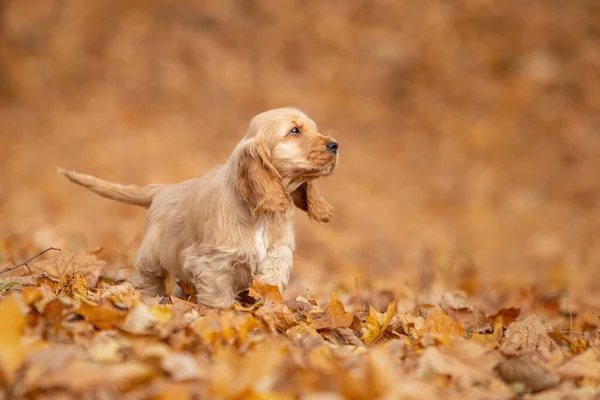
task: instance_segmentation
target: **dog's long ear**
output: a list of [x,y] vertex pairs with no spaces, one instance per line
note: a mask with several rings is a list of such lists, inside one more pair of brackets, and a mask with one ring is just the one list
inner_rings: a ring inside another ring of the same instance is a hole
[[270,161],[266,150],[263,146],[256,142],[251,142],[242,148],[239,153],[237,162],[236,185],[239,195],[249,206],[253,212],[261,212],[269,214],[280,213],[284,213],[291,209],[293,203],[291,198],[285,189],[280,175]]
[[299,208],[307,212],[308,216],[319,222],[329,222],[333,216],[333,207],[329,204],[326,201],[318,192],[312,181],[304,183],[296,190],[292,194],[292,198],[295,205]]

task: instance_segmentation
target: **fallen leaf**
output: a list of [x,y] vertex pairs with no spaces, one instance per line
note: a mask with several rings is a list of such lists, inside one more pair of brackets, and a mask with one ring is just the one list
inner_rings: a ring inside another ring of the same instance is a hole
[[317,314],[309,314],[307,320],[309,325],[315,329],[326,329],[345,328],[350,326],[353,321],[353,315],[345,311],[343,304],[338,300],[336,294],[332,293],[325,311]]
[[465,337],[466,333],[465,329],[460,326],[453,321],[440,309],[435,309],[426,319],[424,323],[422,331],[425,332],[453,336]]
[[99,362],[119,362],[124,359],[123,346],[118,341],[114,332],[110,331],[101,331],[95,336],[87,350],[90,359]]
[[509,384],[522,383],[527,388],[529,392],[537,392],[555,387],[560,381],[559,377],[551,373],[545,368],[539,365],[523,359],[510,359],[499,363],[496,367],[496,371],[503,380]]
[[54,335],[59,335],[65,330],[64,322],[68,315],[72,314],[74,307],[72,302],[67,298],[57,297],[46,304],[43,310],[43,315],[45,318],[45,324],[49,332]]
[[299,295],[297,298],[284,301],[284,304],[291,310],[306,313],[313,311],[317,312],[322,310],[315,306]]
[[161,325],[166,323],[171,319],[173,314],[172,311],[171,305],[155,305],[150,308],[150,310],[154,316],[158,319],[158,324]]
[[131,283],[127,282],[115,286],[111,286],[103,284],[103,286],[100,290],[100,299],[107,299],[111,301],[115,304],[121,305],[127,308],[132,308],[142,303],[141,295],[135,289]]
[[249,333],[265,326],[249,313],[238,313],[232,310],[219,310],[213,309],[209,313],[192,324],[191,327],[195,332],[216,350],[224,346],[241,345],[247,342]]
[[378,313],[371,305],[368,317],[366,319],[366,331],[361,338],[365,344],[368,346],[374,343],[387,329],[395,312],[396,304],[395,300],[389,304],[385,313]]
[[0,302],[0,317],[2,320],[2,329],[0,329],[0,383],[7,384],[12,383],[14,378],[15,372],[22,362],[27,353],[26,349],[22,346],[22,337],[26,321],[26,319],[20,305],[13,294]]
[[549,358],[553,356],[558,356],[562,360],[560,350],[554,341],[549,336],[546,328],[542,323],[537,316],[530,316],[524,320],[511,324],[506,331],[500,347],[503,354],[510,356],[516,356],[529,354],[540,352],[544,357]]
[[563,379],[567,379],[576,380],[584,378],[592,379],[593,380],[600,384],[600,355],[595,350],[590,348],[584,352],[572,358],[562,365],[557,368],[556,371]]
[[277,367],[281,364],[285,351],[285,346],[283,340],[273,340],[260,343],[246,354],[240,354],[232,347],[224,347],[214,355],[215,362],[211,367],[211,374],[212,378],[209,384],[209,389],[212,395],[210,398],[250,398],[256,393],[269,392],[277,380],[278,373],[283,370]]
[[321,335],[313,328],[306,324],[302,323],[286,331],[286,336],[295,344],[301,347],[312,348],[318,347],[324,345],[325,341]]
[[63,275],[60,279],[55,289],[56,295],[66,297],[73,298],[76,294],[84,298],[88,295],[88,286],[86,281],[79,273],[75,272],[76,273],[68,273]]
[[352,345],[358,347],[364,347],[364,344],[360,339],[354,332],[352,329],[348,328],[337,328],[335,331],[344,341],[347,344]]
[[114,364],[100,364],[93,362],[79,360],[71,363],[65,368],[47,375],[44,379],[39,381],[36,386],[41,390],[49,390],[60,388],[66,388],[75,393],[80,393],[94,389],[113,387],[124,390],[148,381],[161,373],[154,366],[137,361],[126,361]]
[[0,277],[0,285],[8,284],[7,288],[21,286],[25,287],[47,285],[54,289],[58,281],[54,281],[50,278],[44,273],[40,274],[33,275],[27,276],[20,276]]
[[440,308],[446,312],[448,308],[457,309],[472,309],[468,305],[465,297],[458,293],[448,292],[444,292],[441,296]]
[[290,328],[298,324],[296,317],[284,303],[273,304],[269,302],[255,310],[255,315],[259,316],[262,320],[266,322],[269,327],[274,331],[284,332]]
[[493,315],[488,316],[488,321],[492,324],[494,324],[496,320],[500,317],[502,318],[504,330],[505,329],[516,321],[520,314],[520,308],[512,307],[509,308],[503,308],[499,309],[497,313]]
[[190,381],[199,379],[201,377],[200,370],[193,356],[188,353],[171,353],[163,358],[161,362],[161,366],[165,371],[169,373],[173,380],[178,382],[185,381]]
[[35,390],[39,382],[44,380],[47,375],[53,374],[63,369],[77,357],[77,352],[73,346],[57,344],[53,344],[52,347],[44,348],[30,354],[27,359],[23,369],[24,373],[22,380],[23,385],[26,392]]
[[[398,317],[398,320],[402,329],[402,332],[411,338],[412,341],[418,338],[423,328],[425,322],[424,318],[420,317],[416,317],[411,314],[403,314]],[[397,325],[395,322],[395,326]]]
[[139,335],[152,333],[154,327],[158,324],[159,320],[145,304],[140,304],[136,306],[128,313],[120,327],[120,328],[129,333]]
[[422,377],[426,380],[430,380],[439,375],[449,377],[455,382],[458,387],[464,390],[475,385],[483,385],[488,383],[493,379],[493,375],[488,371],[481,369],[476,366],[472,366],[462,362],[456,358],[443,353],[437,347],[427,347],[424,351],[418,362],[417,375]]
[[128,311],[125,309],[115,306],[110,300],[102,299],[97,306],[92,306],[84,302],[82,302],[76,312],[76,313],[84,318],[98,329],[102,330],[107,329],[113,329],[119,326],[126,318]]
[[252,285],[249,290],[249,296],[257,300],[262,300],[265,302],[269,302],[278,303],[283,301],[281,294],[277,286],[270,285],[263,282],[256,278],[253,278]]
[[211,308],[176,297],[172,296],[170,298],[173,304],[172,309],[178,309],[182,311],[182,312],[186,312],[190,310],[194,310],[200,314],[198,315],[205,315],[212,310]]
[[85,276],[88,271],[101,271],[107,263],[98,259],[97,256],[103,249],[99,248],[96,249],[83,250],[75,253],[58,252],[54,253],[52,257],[45,260],[41,260],[31,265],[31,271],[45,273],[49,276],[57,279],[62,277],[72,270],[73,266],[77,265],[77,271],[81,276]]
[[190,282],[180,280],[176,282],[182,291],[182,292],[186,299],[196,295],[197,293],[196,289]]

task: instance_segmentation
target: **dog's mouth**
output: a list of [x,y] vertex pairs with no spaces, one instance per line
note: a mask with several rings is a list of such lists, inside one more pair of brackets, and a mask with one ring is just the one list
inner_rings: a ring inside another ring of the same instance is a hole
[[328,162],[323,165],[319,166],[311,171],[310,171],[308,175],[312,177],[323,177],[331,175],[334,171],[337,166],[337,157],[335,157],[330,161]]

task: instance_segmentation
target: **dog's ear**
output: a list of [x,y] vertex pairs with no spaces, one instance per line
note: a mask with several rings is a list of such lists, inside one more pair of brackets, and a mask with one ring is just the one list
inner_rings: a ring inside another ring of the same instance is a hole
[[269,214],[280,213],[284,213],[291,209],[293,203],[291,198],[285,189],[280,175],[270,161],[266,149],[258,143],[254,141],[241,148],[237,162],[236,187],[240,196],[249,206],[253,212],[261,212]]
[[304,183],[296,190],[292,194],[293,201],[296,206],[306,212],[313,219],[319,222],[329,222],[333,216],[333,207],[329,204],[326,201],[318,192],[312,181]]

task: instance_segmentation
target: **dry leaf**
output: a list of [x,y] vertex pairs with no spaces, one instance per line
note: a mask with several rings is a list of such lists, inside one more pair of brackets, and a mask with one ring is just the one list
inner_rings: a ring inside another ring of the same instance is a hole
[[279,339],[260,343],[246,354],[240,354],[232,347],[225,347],[215,354],[215,362],[211,367],[213,380],[208,384],[213,398],[247,398],[257,393],[269,392],[277,379],[278,367],[281,363],[284,355],[284,343]]
[[30,266],[33,272],[45,273],[50,277],[58,279],[71,272],[76,264],[77,271],[81,276],[85,276],[88,272],[101,271],[107,263],[98,259],[97,255],[102,251],[102,247],[96,249],[84,250],[74,253],[59,252],[53,253],[52,257],[45,260],[41,260],[34,263]]
[[171,353],[163,358],[161,362],[161,366],[176,382],[197,380],[201,377],[200,370],[193,356],[188,353]]
[[76,294],[84,298],[88,295],[88,286],[86,281],[80,274],[76,272],[74,273],[68,273],[63,275],[60,279],[54,291],[55,291],[56,295],[66,297],[73,298]]
[[296,317],[284,303],[275,304],[270,302],[258,308],[255,312],[255,315],[259,316],[271,329],[275,331],[284,332],[290,328],[298,324]]
[[490,382],[493,378],[492,374],[488,371],[483,370],[474,365],[473,366],[466,364],[455,358],[441,352],[436,347],[427,347],[424,351],[418,362],[417,374],[427,380],[434,378],[437,375],[446,376],[455,381],[459,388],[465,390],[474,385],[482,385]]
[[325,341],[321,335],[313,328],[303,323],[291,328],[286,332],[286,336],[292,340],[297,346],[311,348],[319,347],[325,344]]
[[92,341],[88,349],[87,349],[90,359],[99,362],[118,362],[123,360],[124,356],[123,351],[123,347],[116,338],[114,333],[110,331],[102,331],[97,334]]
[[416,317],[410,314],[404,314],[399,316],[398,320],[401,324],[402,332],[407,335],[413,340],[416,340],[419,336],[423,328],[425,322],[424,318],[420,317]]
[[460,326],[450,319],[444,312],[439,309],[435,309],[426,319],[424,323],[422,331],[425,332],[453,336],[466,337],[466,331]]
[[47,375],[44,379],[38,382],[37,387],[42,390],[50,390],[60,388],[66,388],[76,393],[80,393],[95,389],[99,389],[109,387],[113,387],[125,390],[148,381],[160,374],[154,366],[137,361],[126,361],[114,364],[102,364],[86,361],[76,361],[69,364],[66,368]]
[[358,347],[364,347],[364,344],[360,339],[354,332],[352,329],[348,328],[338,328],[335,330],[339,336],[343,339],[346,344],[352,345]]
[[190,326],[193,330],[216,350],[220,349],[224,346],[241,345],[247,342],[249,333],[264,326],[264,325],[250,314],[246,313],[237,313],[232,310],[213,310],[203,317]]
[[457,310],[462,309],[466,309],[471,310],[472,308],[468,305],[465,297],[458,293],[444,292],[441,296],[440,308],[447,313],[447,309],[451,308]]
[[495,315],[488,316],[488,321],[493,324],[494,324],[496,320],[500,317],[502,318],[503,324],[504,329],[507,329],[509,325],[516,321],[520,314],[520,308],[512,307],[508,308],[503,308],[499,309]]
[[584,352],[572,358],[562,365],[557,368],[556,371],[562,378],[576,380],[584,378],[591,379],[600,384],[600,355],[595,350],[590,348]]
[[111,301],[115,304],[121,305],[127,308],[131,308],[142,303],[141,295],[137,292],[131,283],[126,282],[115,286],[105,285],[104,284],[100,291],[100,298],[107,299]]
[[0,383],[7,384],[13,381],[15,372],[22,362],[27,352],[22,345],[22,337],[26,321],[25,316],[15,296],[12,295],[0,302],[0,315],[2,328],[0,330]]
[[530,354],[538,351],[546,357],[559,353],[559,348],[552,340],[548,334],[546,328],[536,316],[531,316],[522,321],[511,324],[507,330],[501,344],[500,349],[504,354],[509,356]]
[[369,315],[366,320],[366,331],[361,338],[365,344],[368,346],[374,343],[387,329],[394,315],[397,302],[393,301],[389,304],[385,313],[378,313],[371,305],[370,308]]
[[326,329],[345,328],[351,326],[353,319],[353,315],[346,312],[342,303],[338,300],[336,294],[332,293],[325,311],[316,315],[312,314],[312,313],[308,315],[308,324],[315,329]]
[[549,389],[557,386],[560,381],[559,377],[551,373],[545,368],[537,364],[521,359],[509,359],[498,364],[496,370],[503,380],[510,384],[521,383],[525,385],[529,392],[536,392]]
[[145,304],[139,304],[132,309],[127,315],[120,328],[127,332],[140,335],[144,334],[148,334],[152,332],[154,327],[158,324],[159,320]]
[[97,328],[102,330],[107,329],[113,329],[119,326],[124,320],[127,315],[127,310],[118,307],[108,300],[102,299],[97,306],[92,305],[82,302],[76,312],[77,314],[82,316],[85,320],[89,322]]
[[270,285],[265,283],[254,277],[253,280],[252,285],[249,290],[249,295],[257,300],[262,300],[266,302],[278,303],[283,301],[281,294],[277,286]]

